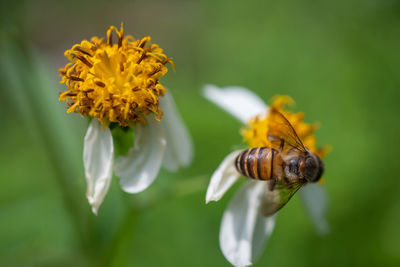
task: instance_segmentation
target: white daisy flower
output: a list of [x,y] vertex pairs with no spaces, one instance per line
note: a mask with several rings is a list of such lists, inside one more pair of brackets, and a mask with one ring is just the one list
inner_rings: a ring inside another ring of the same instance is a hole
[[[188,165],[192,161],[193,152],[192,143],[188,133],[178,113],[171,95],[158,80],[167,73],[166,63],[174,64],[156,44],[150,44],[150,37],[146,37],[136,40],[131,36],[125,36],[122,25],[120,31],[112,26],[107,30],[107,39],[94,37],[89,41],[85,40],[65,52],[66,56],[71,62],[59,71],[62,76],[61,83],[65,83],[68,87],[66,91],[60,94],[59,101],[66,101],[69,107],[67,113],[76,112],[92,119],[84,139],[84,149],[83,156],[87,186],[87,197],[94,213],[96,214],[110,186],[113,170],[120,179],[122,189],[129,193],[137,193],[143,191],[154,182],[162,165],[172,171],[176,171],[179,167]],[[134,145],[126,156],[121,156],[114,161],[114,150],[113,139],[110,128],[110,124],[120,127],[130,127],[135,129]],[[112,38],[114,30],[118,40],[114,44]]]
[[[261,214],[263,201],[269,192],[266,181],[248,179],[233,197],[223,215],[220,230],[220,247],[226,259],[235,266],[248,266],[255,262],[259,257],[267,241],[273,230],[275,222],[275,215],[266,217]],[[267,146],[265,121],[268,107],[257,95],[242,87],[233,87],[219,88],[213,85],[206,85],[203,90],[205,97],[231,114],[248,127],[243,129],[244,140],[248,143],[249,147],[260,147]],[[211,177],[206,196],[206,203],[213,201],[218,201],[241,176],[235,166],[235,160],[241,151],[234,151],[227,155]],[[321,184],[309,183],[300,189],[300,195],[319,233],[326,233],[329,229],[325,216],[327,208],[327,200],[324,188]],[[324,151],[315,149],[315,138],[312,134],[315,127],[302,122],[303,113],[293,114],[288,111],[284,111],[285,117],[289,120],[304,143],[312,151],[323,155]],[[274,106],[281,107],[292,100],[287,97],[277,97]]]

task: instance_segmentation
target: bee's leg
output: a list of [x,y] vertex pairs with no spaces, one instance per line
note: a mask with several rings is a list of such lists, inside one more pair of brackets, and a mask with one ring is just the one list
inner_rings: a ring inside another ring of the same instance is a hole
[[276,183],[276,179],[274,179],[274,177],[268,181],[268,187],[270,191],[273,191],[275,187]]
[[284,140],[282,139],[280,139],[281,142],[279,148],[280,151],[283,151],[284,144]]
[[285,175],[283,178],[283,180],[286,185],[290,185],[290,183],[289,178]]

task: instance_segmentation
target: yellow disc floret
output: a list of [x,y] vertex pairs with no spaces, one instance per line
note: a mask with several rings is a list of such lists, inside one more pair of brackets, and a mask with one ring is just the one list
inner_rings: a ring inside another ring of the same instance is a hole
[[[303,122],[304,114],[300,112],[298,113],[293,113],[285,108],[289,106],[295,105],[293,99],[288,96],[274,96],[272,106],[278,109],[283,114],[293,127],[305,146],[312,152],[321,157],[325,155],[327,151],[327,147],[320,149],[316,148],[316,139],[313,133],[318,127],[318,124],[310,124]],[[251,147],[257,147],[272,146],[267,138],[268,134],[268,114],[260,114],[250,120],[248,126],[241,130],[244,137],[244,141]]]
[[[163,113],[159,106],[159,98],[166,93],[166,90],[158,80],[167,73],[166,63],[174,64],[156,44],[150,44],[150,37],[146,37],[136,40],[131,36],[124,36],[123,25],[119,31],[112,25],[107,31],[107,39],[93,37],[90,41],[84,40],[65,52],[65,56],[71,61],[63,68],[59,70],[62,76],[60,83],[65,83],[69,89],[60,94],[59,100],[67,103],[69,107],[67,113],[76,112],[89,117],[96,117],[105,127],[112,123],[117,123],[121,126],[128,126],[136,122],[145,122],[144,117],[150,114],[154,114],[156,120],[161,120]],[[114,30],[118,38],[117,43],[113,43],[112,36]]]

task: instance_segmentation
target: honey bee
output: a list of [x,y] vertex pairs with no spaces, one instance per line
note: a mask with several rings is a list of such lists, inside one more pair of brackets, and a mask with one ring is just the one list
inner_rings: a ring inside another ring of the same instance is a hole
[[292,126],[286,118],[275,108],[271,108],[269,115],[269,128],[267,137],[271,144],[271,147],[259,147],[245,150],[238,155],[235,161],[235,165],[238,172],[247,177],[254,179],[268,181],[268,190],[262,204],[261,211],[265,216],[269,216],[275,213],[284,206],[297,191],[304,185],[310,182],[317,182],[321,177],[324,171],[324,165],[320,158],[315,154],[309,151],[303,144]]

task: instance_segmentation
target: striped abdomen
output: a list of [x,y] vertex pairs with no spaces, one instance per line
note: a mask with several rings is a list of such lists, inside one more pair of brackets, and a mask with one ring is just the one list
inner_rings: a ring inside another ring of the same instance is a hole
[[276,152],[273,148],[265,147],[255,148],[246,150],[240,153],[237,157],[235,163],[236,168],[241,174],[254,179],[270,180],[274,174],[274,157]]

